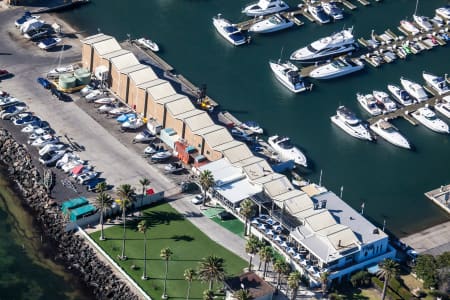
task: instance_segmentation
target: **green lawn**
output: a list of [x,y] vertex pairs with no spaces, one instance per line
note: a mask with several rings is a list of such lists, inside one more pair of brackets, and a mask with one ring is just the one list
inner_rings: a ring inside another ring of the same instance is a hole
[[[165,264],[159,255],[162,248],[169,247],[174,254],[169,262],[169,268],[167,286],[167,293],[170,298],[186,298],[187,284],[183,276],[184,270],[188,268],[197,269],[198,261],[204,257],[212,254],[224,258],[227,275],[240,274],[246,264],[244,260],[220,246],[211,240],[175,210],[167,204],[162,204],[143,211],[144,218],[148,220],[150,227],[147,233],[147,269],[150,279],[146,281],[140,279],[143,269],[143,234],[136,230],[136,226],[139,220],[127,224],[126,256],[129,260],[121,261],[116,257],[121,254],[123,226],[119,225],[111,227],[105,230],[106,241],[99,241],[100,232],[91,233],[91,237],[154,299],[160,299],[163,289]],[[202,293],[207,287],[207,283],[202,283],[196,280],[192,283],[191,299],[202,299]],[[138,269],[131,269],[131,265],[136,265]],[[214,287],[220,287],[217,283]]]
[[240,220],[236,218],[231,220],[227,220],[223,221],[218,218],[219,217],[214,217],[210,219],[212,220],[218,224],[225,228],[233,233],[242,237],[244,237],[244,225]]

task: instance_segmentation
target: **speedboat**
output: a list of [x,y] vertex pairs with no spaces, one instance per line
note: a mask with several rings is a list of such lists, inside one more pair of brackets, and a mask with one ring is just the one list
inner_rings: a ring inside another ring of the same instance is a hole
[[112,110],[118,107],[116,106],[118,105],[112,104],[114,103],[110,103],[108,104],[104,104],[97,108],[97,111],[100,113],[108,113]]
[[134,137],[133,142],[134,143],[144,143],[152,141],[155,137],[151,132],[147,130],[142,130],[144,131],[140,132]]
[[447,124],[443,121],[437,117],[435,113],[427,107],[422,107],[417,110],[411,114],[414,118],[426,127],[431,130],[440,133],[449,133],[449,128]]
[[172,157],[172,153],[169,151],[161,151],[163,152],[158,152],[152,155],[150,159],[153,161],[158,162],[164,161]]
[[249,32],[262,33],[268,33],[277,31],[285,29],[293,26],[294,24],[292,21],[288,20],[279,14],[277,14],[272,16],[267,19],[257,22],[251,26],[248,30]]
[[253,121],[245,121],[239,126],[244,129],[249,130],[254,133],[257,134],[263,134],[264,131],[263,130],[257,122]]
[[367,127],[362,124],[361,120],[356,117],[355,114],[343,106],[339,106],[336,115],[332,116],[331,119],[332,122],[343,130],[350,135],[358,139],[371,141],[372,137]]
[[39,162],[47,166],[52,164],[59,160],[65,153],[67,151],[63,150],[53,150],[47,153],[46,153],[39,158]]
[[62,40],[63,39],[59,38],[55,37],[56,38],[51,37],[49,38],[44,39],[39,42],[38,46],[40,49],[47,50],[52,48],[58,45]]
[[345,57],[341,57],[329,63],[322,65],[310,72],[309,76],[316,79],[330,79],[346,75],[364,69],[364,64],[360,60],[356,59],[349,59]]
[[406,31],[412,35],[416,35],[416,34],[420,33],[420,30],[412,23],[407,20],[401,20],[400,23],[401,27]]
[[59,159],[56,163],[55,167],[57,168],[61,168],[69,162],[72,161],[79,160],[79,156],[75,154],[68,152],[64,154],[62,158]]
[[164,151],[160,149],[158,148],[160,147],[153,145],[155,144],[151,144],[144,149],[144,154],[147,155],[152,155],[159,152]]
[[50,134],[46,134],[48,135],[44,135],[32,141],[31,146],[42,148],[43,147],[46,145],[50,144],[54,144],[59,143],[59,141],[58,137],[56,137]]
[[164,170],[169,173],[175,173],[180,171],[184,169],[182,164],[179,162],[168,163],[164,168]]
[[238,140],[241,140],[246,142],[250,142],[254,140],[255,139],[251,131],[250,133],[246,132],[242,129],[238,127],[234,127],[230,129],[230,132],[233,137]]
[[450,91],[446,82],[445,78],[441,77],[428,73],[424,71],[423,73],[423,77],[426,82],[435,90],[437,91],[439,95],[441,95],[445,94]]
[[357,100],[360,104],[367,112],[373,116],[381,115],[382,111],[378,106],[377,107],[376,100],[372,94],[365,94],[365,95],[357,93]]
[[243,33],[236,27],[230,23],[231,22],[221,17],[221,14],[218,14],[217,16],[213,18],[213,24],[215,27],[218,33],[221,35],[228,41],[232,44],[236,46],[242,45],[246,43],[247,43],[247,39]]
[[25,111],[28,108],[25,106],[14,105],[8,107],[0,113],[1,118],[7,120],[5,119],[9,119],[14,116]]
[[120,107],[118,107],[113,109],[108,112],[109,115],[114,116],[119,116],[119,117],[125,114],[127,114],[132,110],[128,107],[124,106]]
[[429,20],[438,27],[443,27],[445,25],[444,21],[440,16],[436,15],[434,17]]
[[137,41],[139,44],[153,51],[154,52],[158,52],[159,50],[159,46],[153,41],[149,39],[141,38],[140,37]]
[[100,90],[92,90],[92,91],[88,93],[85,97],[85,99],[87,102],[91,102],[102,97],[104,94],[104,92]]
[[41,17],[39,16],[33,16],[30,11],[26,11],[20,18],[15,21],[15,26],[19,28],[23,24],[28,21],[32,19],[37,19]]
[[129,119],[133,119],[137,118],[137,114],[135,113],[126,113],[121,115],[116,118],[116,121],[120,123],[123,123],[129,120]]
[[354,28],[350,28],[341,31],[329,36],[320,39],[313,42],[307,46],[297,50],[291,54],[290,59],[302,62],[310,62],[350,52],[355,50],[355,41],[352,32]]
[[389,96],[386,92],[374,90],[373,93],[374,98],[377,100],[377,104],[382,107],[383,110],[388,113],[397,110],[397,106],[395,103]]
[[96,88],[91,85],[87,85],[80,90],[80,94],[83,96],[85,96],[89,94],[93,91],[96,90],[94,89]]
[[90,180],[97,177],[99,174],[98,172],[92,171],[88,171],[80,175],[76,178],[79,183],[81,184],[85,184]]
[[115,101],[116,99],[112,97],[103,97],[105,98],[101,98],[94,100],[95,105],[96,104],[109,104]]
[[275,135],[268,138],[268,142],[271,147],[278,153],[282,161],[287,161],[292,160],[297,164],[302,166],[307,167],[307,161],[306,157],[297,147],[293,145],[289,137]]
[[54,131],[50,128],[37,128],[30,134],[29,139],[30,140],[32,141],[37,139],[41,137],[42,136],[50,134],[54,134]]
[[438,8],[435,11],[436,15],[437,15],[447,20],[450,20],[450,5],[446,5],[446,6]]
[[242,11],[242,13],[246,14],[248,16],[260,16],[275,13],[286,10],[290,7],[283,1],[279,0],[260,0],[256,3],[253,3],[246,6]]
[[399,86],[391,84],[390,83],[387,87],[388,89],[395,98],[399,103],[405,106],[408,106],[414,103],[410,96],[405,90],[400,88]]
[[48,144],[43,147],[39,150],[39,155],[42,156],[51,151],[62,150],[66,147],[66,145],[59,143],[57,144]]
[[[27,125],[35,121],[40,120],[38,117],[28,114],[23,117],[20,117],[16,119],[14,119],[13,124],[18,126],[22,126]],[[20,115],[14,116],[16,117],[22,115],[22,113],[18,114]]]
[[40,128],[45,129],[49,129],[50,127],[48,123],[49,122],[43,121],[39,119],[29,124],[23,128],[22,127],[21,132],[28,133],[33,133],[36,129]]
[[448,118],[450,118],[450,96],[445,96],[447,97],[443,97],[442,101],[437,103],[436,103],[435,107],[436,111],[437,111],[442,114]]
[[334,20],[338,20],[343,19],[343,10],[336,5],[336,3],[329,1],[331,2],[322,2],[322,6],[326,14],[327,14],[333,18]]
[[295,93],[301,92],[307,90],[304,82],[301,78],[297,67],[293,64],[288,61],[281,63],[279,60],[278,62],[270,61],[269,64],[272,70],[279,82],[280,82],[291,91]]
[[431,23],[429,18],[425,16],[423,16],[413,15],[413,19],[418,26],[425,31],[430,31],[433,29],[433,25]]
[[401,134],[397,128],[387,121],[381,119],[370,125],[370,129],[371,129],[377,134],[388,142],[399,147],[410,149],[410,145],[407,139]]
[[63,74],[70,74],[74,72],[77,68],[77,66],[75,65],[68,65],[66,66],[58,67],[51,70],[47,73],[47,75],[53,77],[57,77]]
[[20,101],[20,99],[13,97],[6,97],[2,99],[0,99],[0,108],[2,108],[2,109],[8,106],[15,105],[19,103],[22,103],[22,101]]
[[134,117],[136,118],[130,118],[126,121],[121,124],[121,129],[124,130],[135,130],[140,128],[145,125],[142,119],[138,117]]
[[428,99],[428,96],[423,87],[419,84],[407,79],[401,76],[400,81],[403,87],[412,97],[416,99],[420,102],[424,101]]
[[307,8],[308,12],[312,15],[312,17],[320,23],[323,24],[328,23],[330,22],[330,18],[325,12],[322,6],[320,5],[308,5]]

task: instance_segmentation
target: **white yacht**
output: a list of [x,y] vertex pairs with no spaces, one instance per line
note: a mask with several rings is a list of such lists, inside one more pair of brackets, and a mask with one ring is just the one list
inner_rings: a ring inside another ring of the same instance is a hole
[[428,73],[424,71],[423,73],[423,77],[426,82],[435,90],[437,91],[439,95],[447,94],[450,90],[446,82],[445,78],[441,77]]
[[325,13],[332,17],[334,20],[338,20],[343,19],[344,15],[343,14],[343,10],[336,5],[336,3],[329,1],[331,2],[323,2],[322,4],[323,10],[324,8]]
[[387,87],[388,89],[395,98],[399,103],[405,106],[409,106],[409,105],[413,104],[413,100],[410,96],[405,90],[400,88],[399,86],[391,84],[390,83]]
[[264,132],[263,128],[256,122],[254,121],[245,121],[239,126],[244,129],[249,130],[254,133],[257,134],[263,134]]
[[400,81],[403,87],[412,97],[416,99],[420,102],[424,101],[428,99],[428,96],[423,87],[419,84],[407,79],[401,76]]
[[220,34],[228,41],[232,44],[236,46],[242,45],[246,43],[247,39],[241,31],[233,25],[227,20],[221,17],[221,14],[218,14],[217,16],[213,18],[213,24],[218,32]]
[[293,64],[289,62],[281,63],[280,61],[276,62],[270,61],[269,64],[272,70],[279,82],[280,82],[291,91],[297,93],[307,90],[304,82],[301,78],[297,67]]
[[437,111],[442,114],[448,118],[450,118],[450,96],[445,96],[447,97],[443,97],[442,101],[437,103],[436,103],[435,107],[436,111]]
[[305,155],[296,147],[291,143],[290,137],[284,137],[275,135],[268,138],[268,142],[271,147],[279,154],[281,159],[285,161],[292,160],[297,164],[302,166],[307,167],[307,160]]
[[257,22],[250,27],[248,31],[250,32],[261,33],[269,33],[285,29],[293,26],[294,24],[292,21],[288,20],[279,14],[275,14],[267,19]]
[[435,11],[436,15],[437,15],[447,20],[450,20],[450,5],[446,5],[446,6],[438,8]]
[[431,31],[433,28],[433,26],[429,18],[425,16],[413,15],[413,19],[414,21],[422,30],[427,31]]
[[349,110],[343,106],[339,106],[336,115],[332,116],[331,119],[332,122],[343,130],[350,135],[356,138],[363,140],[367,140],[371,141],[372,137],[369,131],[354,114],[354,113]]
[[341,57],[329,63],[322,65],[310,72],[309,76],[316,79],[330,79],[346,75],[364,69],[364,64],[360,60],[356,59],[349,59],[345,57]]
[[139,38],[137,41],[139,44],[153,51],[153,52],[157,52],[159,51],[159,47],[157,43],[149,39],[143,38]]
[[310,62],[317,60],[350,52],[355,50],[355,42],[354,37],[352,33],[354,27],[346,29],[315,41],[305,47],[299,49],[292,53],[290,57],[291,60]]
[[367,94],[365,95],[357,93],[357,100],[360,104],[370,115],[375,116],[382,114],[382,110],[377,106],[376,101],[372,94]]
[[283,1],[279,0],[260,0],[256,3],[253,3],[246,6],[242,11],[242,13],[246,14],[248,16],[260,16],[268,14],[275,13],[286,10],[290,7]]
[[377,101],[377,104],[382,107],[383,111],[387,112],[388,113],[397,110],[397,106],[395,103],[389,96],[386,92],[374,90],[373,93],[373,95]]
[[322,6],[320,5],[308,5],[307,9],[308,11],[312,16],[315,20],[322,24],[328,23],[330,22],[330,18],[325,12]]
[[417,110],[411,114],[414,118],[426,127],[431,130],[440,133],[449,133],[449,128],[447,124],[443,121],[437,117],[435,113],[427,107],[422,107]]
[[412,35],[416,35],[416,34],[420,33],[420,30],[412,23],[407,20],[401,20],[400,23],[401,27],[406,31]]
[[388,142],[399,147],[409,149],[411,148],[409,143],[407,139],[401,134],[397,128],[387,121],[380,119],[370,126],[371,129],[377,134]]

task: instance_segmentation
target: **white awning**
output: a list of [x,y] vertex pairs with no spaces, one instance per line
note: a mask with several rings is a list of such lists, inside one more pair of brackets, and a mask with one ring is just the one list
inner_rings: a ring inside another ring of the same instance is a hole
[[215,188],[215,191],[219,193],[223,197],[233,204],[236,204],[252,196],[261,192],[263,188],[259,188],[256,186],[251,184],[246,178],[242,180],[233,182],[229,184],[224,185]]

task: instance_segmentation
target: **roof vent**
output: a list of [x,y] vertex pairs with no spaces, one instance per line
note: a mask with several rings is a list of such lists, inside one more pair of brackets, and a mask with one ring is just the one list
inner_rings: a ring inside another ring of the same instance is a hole
[[378,228],[376,228],[373,230],[373,234],[379,234],[379,232]]
[[319,208],[326,208],[327,200],[322,200],[321,203],[321,207]]
[[341,240],[338,240],[338,247],[341,247]]

